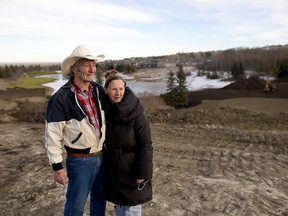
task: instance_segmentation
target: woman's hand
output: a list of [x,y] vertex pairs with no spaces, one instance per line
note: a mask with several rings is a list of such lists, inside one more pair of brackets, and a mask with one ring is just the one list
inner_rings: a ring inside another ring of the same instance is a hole
[[145,181],[145,179],[136,179],[137,183],[138,184],[139,184]]
[[143,190],[146,184],[149,180],[141,179],[136,179],[137,181],[138,186],[138,190]]

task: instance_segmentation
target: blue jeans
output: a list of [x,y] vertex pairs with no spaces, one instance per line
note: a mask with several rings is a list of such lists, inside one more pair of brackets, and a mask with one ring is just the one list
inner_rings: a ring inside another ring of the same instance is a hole
[[104,168],[102,162],[103,158],[103,154],[102,154],[98,156],[89,156],[81,158],[77,157],[68,156],[66,160],[66,164],[68,176],[68,186],[66,196],[66,202],[64,212],[64,216],[78,216],[83,215],[84,209],[87,199],[90,193],[90,216],[105,216],[106,200],[104,194]]
[[141,216],[141,205],[132,206],[116,205],[115,206],[115,215],[118,216]]

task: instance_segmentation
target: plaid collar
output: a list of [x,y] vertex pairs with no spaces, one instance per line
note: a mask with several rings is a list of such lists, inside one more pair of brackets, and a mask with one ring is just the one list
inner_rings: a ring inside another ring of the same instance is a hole
[[87,92],[91,93],[93,90],[93,88],[91,84],[89,84],[88,91],[81,88],[75,81],[73,78],[72,83],[72,85],[74,89],[75,89],[77,94],[81,94],[86,93],[87,95]]

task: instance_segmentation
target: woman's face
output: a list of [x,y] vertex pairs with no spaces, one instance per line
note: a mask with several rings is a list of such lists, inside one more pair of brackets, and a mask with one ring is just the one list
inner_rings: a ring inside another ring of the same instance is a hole
[[110,99],[113,104],[119,103],[122,99],[124,95],[125,91],[125,86],[124,82],[120,79],[118,80],[114,80],[110,82],[107,88],[105,88],[105,92],[108,94]]

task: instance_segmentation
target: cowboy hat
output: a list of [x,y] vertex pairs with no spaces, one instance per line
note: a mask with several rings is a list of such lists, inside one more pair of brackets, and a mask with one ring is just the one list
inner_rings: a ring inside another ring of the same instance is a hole
[[76,48],[72,53],[72,54],[64,59],[61,66],[61,70],[63,75],[67,75],[71,74],[71,66],[72,66],[79,60],[83,58],[85,59],[94,60],[95,62],[100,60],[104,60],[104,55],[92,56],[90,52],[86,46],[84,45],[80,45],[76,47]]

